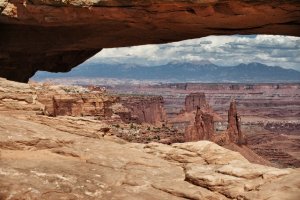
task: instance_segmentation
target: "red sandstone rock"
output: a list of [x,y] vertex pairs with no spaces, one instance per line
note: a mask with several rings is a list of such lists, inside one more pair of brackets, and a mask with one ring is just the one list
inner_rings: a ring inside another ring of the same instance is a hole
[[129,113],[124,112],[120,113],[118,113],[123,121],[128,123],[130,122],[143,123],[158,124],[162,123],[166,121],[166,117],[163,105],[164,101],[163,102],[163,97],[159,96],[147,97],[148,96],[143,97],[141,96],[139,97],[130,96],[126,97],[122,97],[120,102],[124,105],[123,106],[127,108]]
[[86,93],[70,94],[66,93],[66,94],[51,93],[45,94],[45,92],[42,92],[37,95],[37,100],[45,106],[44,110],[44,114],[51,116],[91,116],[110,117],[113,113],[111,108],[110,108],[112,104],[117,102],[119,98],[109,96],[102,92],[94,93]]
[[243,145],[247,143],[244,135],[242,134],[240,125],[241,121],[240,117],[237,112],[236,103],[235,101],[231,101],[228,113],[228,125],[227,129],[224,133],[220,134],[215,134],[214,127],[214,117],[210,112],[201,110],[199,106],[197,109],[194,124],[188,126],[186,130],[185,137],[186,141],[210,140],[222,145],[226,145],[232,143],[239,145]]
[[[195,120],[195,114],[186,112],[178,114],[185,100],[183,97],[194,91],[205,91],[206,99],[217,113],[223,117],[213,120],[220,122],[215,124],[216,133],[213,141],[231,150],[238,151],[251,162],[262,164],[267,164],[266,160],[268,160],[277,167],[300,167],[300,146],[298,145],[300,140],[300,128],[299,124],[300,102],[299,96],[300,92],[300,85],[296,83],[279,83],[239,84],[239,90],[231,90],[232,83],[224,84],[190,83],[174,83],[172,84],[150,85],[128,86],[113,89],[115,93],[124,93],[129,91],[133,91],[139,94],[150,93],[157,95],[163,95],[165,102],[165,106],[168,117],[168,124],[183,132],[188,125]],[[238,112],[242,118],[242,131],[247,137],[247,146],[243,145],[229,144],[222,143],[226,138],[221,139],[219,136],[225,136],[220,132],[225,132],[227,128],[227,123],[228,109],[232,95],[238,99]],[[264,159],[264,161],[253,154],[253,151]],[[171,134],[169,138],[175,138]],[[160,134],[161,139],[163,134]]]
[[209,107],[207,103],[205,98],[205,94],[203,93],[192,93],[188,95],[187,95],[185,99],[185,110],[186,112],[190,112],[196,110],[197,110],[198,106],[201,109],[207,109]]
[[212,140],[214,133],[214,117],[213,113],[211,109],[206,101],[205,94],[203,93],[192,93],[188,95],[187,95],[185,99],[185,111],[187,112],[191,112],[195,110],[196,110],[196,112],[193,124],[188,125],[185,132],[185,141],[190,141],[209,140],[213,141]]
[[[195,91],[205,92],[206,100],[214,110],[218,114],[227,118],[228,106],[232,97],[238,98],[239,112],[244,117],[244,122],[250,118],[258,118],[258,120],[266,120],[272,118],[278,121],[294,119],[298,119],[300,116],[300,98],[298,98],[300,91],[300,85],[296,83],[254,83],[256,84],[217,83],[213,84],[209,83],[173,83],[171,84],[162,84],[159,86],[152,86],[136,87],[129,89],[140,93],[141,92],[149,91],[153,94],[158,95],[163,95],[166,102],[166,111],[170,117],[175,116],[173,113],[178,113],[185,100],[182,96],[185,96]],[[233,90],[233,85],[238,85],[239,90]]]
[[240,145],[246,144],[246,140],[245,137],[241,131],[241,119],[237,112],[236,103],[234,99],[230,104],[230,107],[228,113],[228,125],[226,133],[228,137],[229,141],[228,142],[234,143]]
[[214,124],[213,117],[210,113],[203,111],[198,107],[197,110],[195,118],[194,124],[191,125],[187,127],[185,135],[185,141],[191,141],[208,140],[212,140],[212,138],[214,134]]
[[216,134],[214,137],[213,141],[222,146],[232,144],[243,145],[247,144],[247,141],[244,134],[242,133],[241,128],[241,119],[237,111],[235,99],[232,101],[231,101],[229,110],[228,111],[228,121],[227,130],[220,134]]
[[38,70],[43,70],[55,72],[66,72],[84,61],[104,48],[127,46],[155,43],[163,43],[213,35],[254,34],[276,34],[300,36],[300,2],[293,0],[288,1],[276,0],[262,0],[258,1],[242,0],[203,0],[199,1],[177,0],[134,1],[128,0],[115,0],[74,0],[70,1],[58,0],[53,1],[45,0],[26,0],[22,1],[12,0],[1,0],[0,5],[0,23],[1,27],[0,36],[0,76],[13,80],[25,82]]

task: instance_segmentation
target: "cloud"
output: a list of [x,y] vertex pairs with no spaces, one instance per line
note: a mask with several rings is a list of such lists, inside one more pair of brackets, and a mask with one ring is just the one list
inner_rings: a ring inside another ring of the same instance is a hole
[[198,39],[187,40],[179,42],[157,45],[148,45],[129,47],[105,49],[100,52],[92,58],[87,61],[90,62],[101,62],[110,63],[114,62],[121,63],[131,63],[149,66],[168,63],[172,61],[189,61],[208,60],[218,65],[225,66],[236,65],[242,63],[258,62],[273,66],[278,66],[300,70],[300,38],[296,37],[284,36],[265,35],[247,36],[236,35],[232,36],[211,36]]

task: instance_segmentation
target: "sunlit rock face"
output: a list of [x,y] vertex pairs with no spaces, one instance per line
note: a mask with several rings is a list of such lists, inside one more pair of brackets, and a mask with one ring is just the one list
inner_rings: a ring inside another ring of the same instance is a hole
[[300,2],[296,0],[262,0],[258,1],[242,0],[204,0],[190,1],[168,0],[142,1],[92,0],[64,1],[60,0],[54,1],[34,0],[30,1],[0,0],[0,23],[1,27],[0,36],[0,76],[25,83],[37,70],[43,70],[55,72],[66,72],[92,56],[104,48],[128,46],[155,43],[164,43],[213,35],[250,34],[275,34],[300,36]]

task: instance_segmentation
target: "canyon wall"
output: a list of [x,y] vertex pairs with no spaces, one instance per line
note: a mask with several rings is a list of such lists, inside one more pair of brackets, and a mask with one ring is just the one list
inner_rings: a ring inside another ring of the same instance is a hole
[[262,118],[258,120],[262,120],[272,118],[280,120],[289,120],[292,118],[299,118],[300,108],[300,83],[258,83],[254,84],[232,83],[175,83],[173,84],[163,84],[142,89],[134,89],[136,90],[149,91],[157,95],[161,95],[164,97],[166,104],[166,112],[171,117],[176,116],[176,113],[180,112],[182,106],[185,102],[185,96],[191,93],[200,92],[205,92],[206,100],[212,108],[213,107],[214,111],[220,115],[225,119],[227,116],[227,107],[230,103],[232,97],[236,98],[239,109],[239,112],[243,117]]
[[112,96],[107,93],[102,91],[92,92],[80,86],[66,86],[44,85],[37,84],[25,85],[6,81],[5,79],[0,79],[0,84],[5,87],[8,84],[12,85],[11,89],[4,88],[0,86],[0,97],[1,103],[0,107],[4,109],[25,110],[36,112],[38,114],[56,117],[57,116],[90,116],[106,118],[107,117],[111,117],[113,113],[111,106],[119,101],[119,97]]
[[37,100],[45,105],[45,114],[51,116],[93,116],[110,117],[113,113],[110,107],[112,104],[117,102],[117,98],[109,97],[102,93],[87,93],[85,94],[57,94],[51,95],[39,94]]
[[[182,112],[185,99],[190,93],[201,92],[205,93],[206,98],[213,110],[219,117],[214,120],[215,124],[216,134],[213,141],[215,141],[227,148],[240,152],[249,159],[249,154],[252,162],[256,162],[262,158],[270,162],[277,167],[300,167],[300,146],[298,145],[300,141],[300,123],[299,119],[300,107],[300,83],[270,83],[248,84],[237,84],[233,83],[221,84],[197,83],[179,84],[167,84],[136,86],[122,86],[122,88],[114,88],[114,93],[124,93],[133,91],[138,94],[148,94],[163,95],[165,102],[165,109],[168,116],[168,120],[167,124],[179,130],[184,134],[186,126],[193,125],[195,118],[195,111],[190,113]],[[236,105],[238,113],[241,117],[241,132],[247,136],[247,145],[239,145],[227,144],[221,141],[229,141],[229,138],[215,137],[219,135],[222,136],[227,129],[228,121],[228,111],[230,103],[233,97],[236,99]],[[192,85],[196,89],[186,90],[187,85]],[[262,157],[259,159],[252,154],[257,154]],[[269,164],[263,161],[259,164]],[[231,85],[238,85],[238,87],[231,87]],[[184,137],[182,139],[186,141]],[[252,153],[248,150],[252,150]]]
[[164,102],[163,97],[159,96],[128,96],[126,97],[121,97],[121,101],[122,105],[128,109],[128,112],[119,113],[119,114],[123,120],[124,121],[128,123],[131,122],[141,123],[160,124],[165,122],[166,121],[166,117],[164,109]]
[[212,140],[214,133],[214,125],[213,116],[209,113],[201,110],[200,107],[198,107],[196,112],[195,119],[193,124],[188,126],[186,129],[185,137],[185,141],[191,141],[208,140]]
[[[104,91],[99,89],[91,91],[90,89],[78,86],[43,85],[39,84],[26,85],[28,88],[19,88],[23,84],[13,83],[14,88],[10,90],[0,88],[0,97],[1,103],[4,108],[24,109],[26,108],[31,111],[35,111],[40,114],[54,117],[59,116],[75,116],[79,117],[84,116],[88,116],[104,118],[108,118],[118,114],[122,121],[126,123],[147,123],[155,125],[162,125],[166,120],[163,97],[159,96],[121,96],[111,95]],[[6,84],[6,79],[0,79],[0,84]]]
[[208,105],[205,98],[205,94],[203,93],[192,93],[188,95],[187,95],[185,99],[185,110],[186,112],[190,112],[196,110],[197,110],[198,106],[201,109],[207,108],[208,106]]
[[74,0],[70,1],[58,0],[54,1],[38,0],[29,1],[3,0],[0,3],[0,23],[1,27],[0,36],[0,76],[16,81],[25,82],[39,70],[55,72],[67,72],[104,48],[118,47],[157,43],[164,43],[213,35],[256,34],[275,34],[300,36],[300,2],[296,0],[262,0],[258,1],[240,0],[215,0],[193,1],[184,0],[126,1],[110,0],[105,1],[97,0]]

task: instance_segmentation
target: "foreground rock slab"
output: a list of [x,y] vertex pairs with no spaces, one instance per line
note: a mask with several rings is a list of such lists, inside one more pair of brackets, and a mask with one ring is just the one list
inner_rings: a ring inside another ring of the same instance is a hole
[[[300,173],[299,169],[278,169],[250,163],[238,153],[223,148],[209,141],[205,141],[177,144],[171,146],[155,143],[145,144],[127,143],[118,139],[107,137],[94,138],[86,135],[82,136],[66,131],[62,131],[48,124],[41,124],[33,118],[26,120],[0,114],[0,135],[1,139],[0,146],[1,151],[0,170],[0,193],[1,199],[138,199],[244,199],[297,199],[299,195]],[[68,127],[68,123],[62,124],[67,120],[62,118],[59,125]]]

